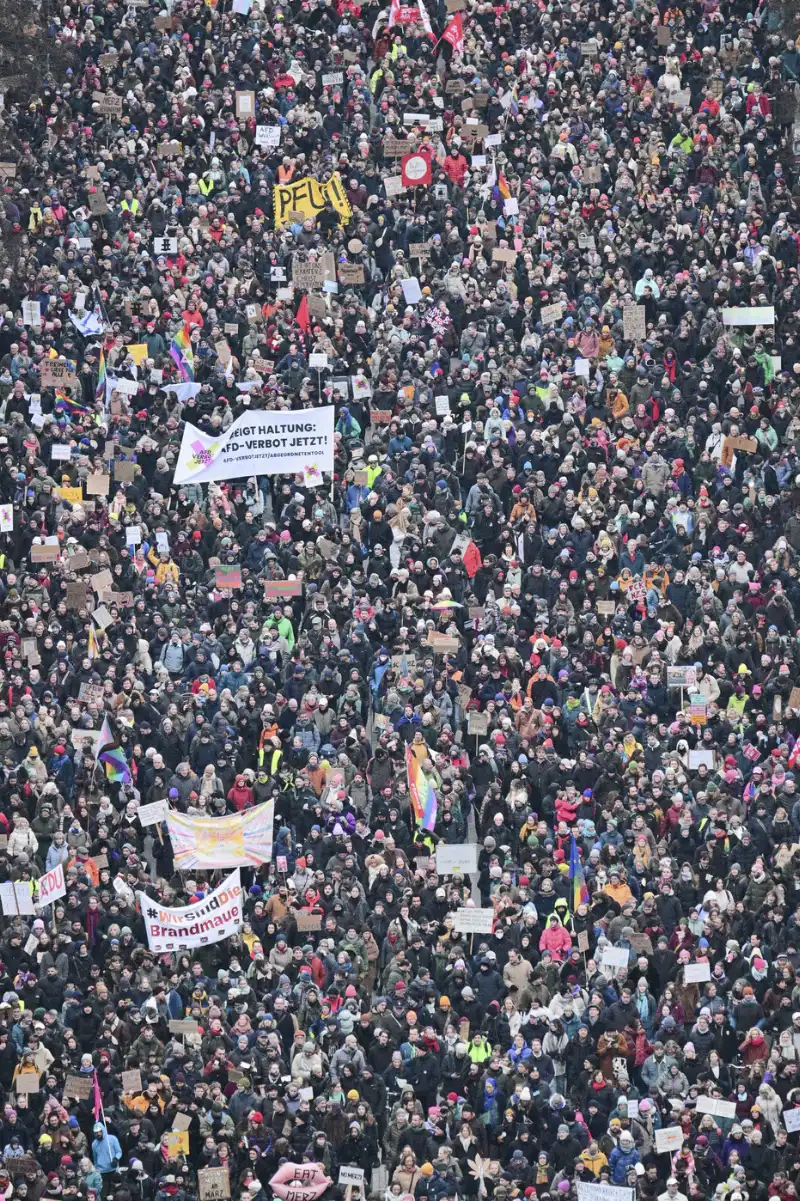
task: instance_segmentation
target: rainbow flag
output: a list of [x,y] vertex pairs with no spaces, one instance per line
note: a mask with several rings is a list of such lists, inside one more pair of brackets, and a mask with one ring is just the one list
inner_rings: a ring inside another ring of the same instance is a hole
[[509,113],[514,116],[519,115],[518,90],[518,86],[516,83],[512,90],[509,105]]
[[188,332],[184,325],[171,341],[170,353],[184,382],[195,382],[193,353]]
[[572,907],[574,912],[580,904],[588,904],[590,899],[589,893],[579,855],[577,844],[573,833],[571,837],[568,878],[573,881],[573,903]]
[[104,352],[101,346],[99,362],[98,377],[95,393],[95,400],[105,404],[106,394],[106,364]]
[[107,779],[111,782],[128,783],[132,782],[132,776],[123,751],[117,744],[106,717],[103,721],[99,738],[97,759],[104,764]]
[[88,638],[88,643],[87,656],[91,662],[92,661],[99,656],[99,648],[93,624],[94,623],[90,623],[90,628]]
[[87,407],[73,400],[61,390],[56,389],[55,394],[56,408],[60,406],[66,409],[67,413],[73,415],[88,415],[90,411]]
[[423,773],[421,766],[412,751],[410,745],[406,745],[406,762],[408,785],[412,807],[416,821],[426,830],[430,831],[434,829],[438,810],[436,793],[431,783]]

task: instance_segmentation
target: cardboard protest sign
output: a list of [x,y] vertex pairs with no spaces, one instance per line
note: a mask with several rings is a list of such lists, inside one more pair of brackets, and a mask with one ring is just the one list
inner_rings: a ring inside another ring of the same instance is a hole
[[623,335],[626,341],[635,341],[644,339],[646,335],[646,311],[644,305],[629,305],[623,309]]
[[467,722],[468,720],[467,731],[469,735],[479,736],[486,735],[488,731],[489,721],[489,714],[478,712],[473,710],[468,713]]
[[317,931],[321,929],[322,921],[322,914],[298,913],[295,916],[298,932]]
[[64,1088],[64,1095],[72,1097],[76,1099],[83,1100],[87,1099],[92,1095],[93,1087],[92,1077],[88,1077],[73,1075],[67,1075],[65,1079]]
[[199,1029],[197,1021],[190,1019],[171,1019],[168,1024],[169,1033],[180,1034],[180,1035],[197,1033]]
[[339,265],[338,270],[338,275],[339,281],[342,285],[353,286],[365,283],[365,270],[363,264],[356,264],[344,263]]
[[221,1167],[199,1169],[197,1173],[198,1190],[200,1201],[224,1201],[231,1196],[229,1169]]

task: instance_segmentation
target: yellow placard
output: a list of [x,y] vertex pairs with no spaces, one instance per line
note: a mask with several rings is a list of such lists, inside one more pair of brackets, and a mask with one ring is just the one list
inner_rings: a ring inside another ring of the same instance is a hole
[[341,224],[345,224],[353,214],[345,193],[340,175],[335,172],[326,183],[321,183],[308,175],[287,185],[275,185],[274,190],[274,203],[275,227],[278,228],[288,222],[292,213],[301,213],[304,218],[315,218],[325,207],[328,200],[339,215]]
[[176,1158],[182,1154],[188,1155],[189,1151],[189,1136],[188,1131],[171,1131],[166,1134],[167,1146],[167,1154],[169,1158]]
[[128,352],[133,359],[137,367],[141,366],[148,357],[148,349],[147,344],[131,344],[126,347]]
[[80,505],[83,501],[82,487],[60,487],[56,489],[57,495],[63,500],[71,504]]

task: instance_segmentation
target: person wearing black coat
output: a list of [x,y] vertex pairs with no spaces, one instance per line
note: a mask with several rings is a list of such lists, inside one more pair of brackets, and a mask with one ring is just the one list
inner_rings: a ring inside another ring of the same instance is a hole
[[337,1152],[340,1163],[360,1168],[366,1173],[370,1172],[377,1156],[377,1136],[371,1134],[371,1130],[363,1131],[359,1122],[351,1120],[348,1137],[340,1145]]
[[570,1134],[569,1128],[565,1123],[561,1123],[558,1127],[555,1140],[549,1146],[549,1153],[551,1162],[557,1171],[569,1171],[572,1167],[581,1150],[579,1143]]
[[479,968],[472,981],[472,986],[477,1000],[482,1010],[486,1010],[492,1001],[501,1001],[505,994],[506,988],[492,961],[485,957],[480,962]]

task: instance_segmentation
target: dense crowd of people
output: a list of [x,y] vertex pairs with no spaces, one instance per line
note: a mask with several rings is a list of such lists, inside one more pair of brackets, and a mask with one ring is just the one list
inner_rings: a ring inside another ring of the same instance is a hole
[[[376,1201],[793,1201],[800,1186],[800,748],[800,221],[794,126],[800,55],[791,6],[728,0],[625,2],[200,0],[49,2],[28,14],[42,49],[36,72],[0,80],[0,900],[0,1192],[7,1201],[348,1201],[360,1193]],[[136,891],[175,906],[207,896],[222,874],[181,870],[165,823],[143,825],[139,807],[165,801],[173,812],[218,818],[274,802],[274,858],[244,869],[245,923],[233,939],[168,955],[150,951]],[[214,437],[247,412],[335,407],[335,472],[173,483],[185,422]],[[66,894],[44,904],[39,881],[62,865]]]

